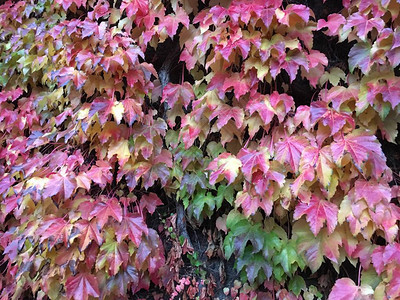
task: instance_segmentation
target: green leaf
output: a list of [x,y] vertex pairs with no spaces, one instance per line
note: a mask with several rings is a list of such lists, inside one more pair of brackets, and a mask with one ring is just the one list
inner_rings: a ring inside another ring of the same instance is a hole
[[306,289],[306,285],[304,280],[301,276],[297,275],[294,276],[294,277],[290,279],[289,284],[288,286],[290,291],[294,293],[297,297],[300,295],[301,290],[305,290]]
[[292,264],[296,262],[297,256],[296,250],[290,247],[284,247],[281,252],[274,256],[273,259],[275,265],[280,264],[285,272],[285,273],[290,274],[290,268]]
[[361,279],[361,284],[370,286],[374,289],[377,287],[382,280],[380,276],[379,276],[374,268],[370,267],[370,268],[362,270]]
[[[194,215],[197,220],[200,220],[202,214],[204,210],[209,218],[212,214],[215,208],[215,198],[210,192],[206,193],[205,194],[205,190],[200,192],[196,193],[190,206],[189,207],[189,211]],[[205,208],[205,205],[207,205],[207,208]]]
[[[251,248],[247,248],[243,256],[238,258],[237,263],[237,267],[238,271],[242,271],[245,268],[246,273],[245,273],[248,280],[252,285],[256,280],[259,282],[271,277],[272,273],[272,267],[268,261],[260,254],[252,254]],[[263,274],[259,274],[260,270],[262,270]]]
[[232,186],[230,185],[220,185],[218,188],[217,196],[215,198],[216,206],[218,210],[221,206],[224,199],[226,200],[232,205],[234,198],[234,190]]

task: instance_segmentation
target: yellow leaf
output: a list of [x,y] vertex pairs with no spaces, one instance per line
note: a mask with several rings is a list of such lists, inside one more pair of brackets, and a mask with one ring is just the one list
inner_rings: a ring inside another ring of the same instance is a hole
[[111,110],[112,115],[113,114],[115,121],[116,119],[117,124],[120,124],[124,111],[124,107],[122,103],[123,102],[115,102]]
[[121,140],[116,142],[112,142],[109,146],[108,151],[108,159],[109,159],[114,155],[116,155],[118,159],[119,164],[122,166],[127,162],[131,155],[129,149],[128,140]]
[[345,80],[345,75],[344,71],[337,67],[333,67],[328,73],[328,71],[323,74],[320,79],[320,85],[324,85],[328,80],[332,85],[336,86],[338,85],[340,80]]

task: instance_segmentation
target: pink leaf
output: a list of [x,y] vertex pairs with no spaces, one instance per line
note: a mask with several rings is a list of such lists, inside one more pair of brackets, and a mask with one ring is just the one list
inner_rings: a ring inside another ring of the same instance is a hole
[[284,138],[279,141],[276,145],[276,159],[282,163],[285,162],[289,164],[293,172],[297,173],[299,168],[299,163],[302,152],[307,147],[309,143],[307,139],[301,136],[295,136],[297,135],[289,136],[286,135]]
[[334,286],[329,296],[328,300],[353,300],[357,297],[359,289],[351,279],[347,278],[341,278],[336,281]]
[[328,15],[328,20],[326,21],[322,19],[318,19],[317,30],[323,29],[322,28],[326,27],[329,29],[324,32],[324,33],[330,36],[334,36],[338,35],[340,26],[344,25],[346,21],[346,20],[341,14],[337,14],[335,13],[333,14]]
[[251,150],[244,148],[242,148],[239,152],[237,156],[242,162],[242,171],[247,180],[251,181],[252,175],[255,172],[259,169],[266,173],[268,172],[269,168],[269,156],[267,152],[263,151],[259,151]]
[[370,134],[362,129],[357,129],[352,132],[344,136],[342,135],[335,138],[335,142],[331,144],[332,154],[334,161],[339,162],[342,158],[345,152],[345,151],[349,153],[353,160],[356,167],[360,168],[368,160],[372,162],[372,165],[375,171],[375,176],[376,178],[380,177],[380,170],[384,169],[386,160],[386,159],[381,149],[380,145],[375,136]]
[[239,129],[242,127],[244,118],[244,114],[243,110],[239,107],[232,107],[228,105],[224,104],[223,104],[213,111],[209,118],[210,121],[216,117],[218,117],[217,124],[217,128],[220,129],[227,124],[230,119],[233,118],[235,122],[236,127]]
[[305,214],[307,221],[310,225],[311,230],[316,237],[325,222],[326,220],[328,228],[328,232],[331,234],[334,230],[337,224],[338,209],[336,205],[330,202],[320,198],[315,195],[312,195],[309,203],[300,202],[296,207],[294,214],[294,219],[298,219]]
[[353,27],[355,27],[355,31],[357,35],[361,40],[366,41],[367,34],[374,28],[378,31],[378,33],[383,29],[385,25],[384,21],[380,18],[373,18],[369,19],[368,15],[361,13],[358,12],[353,14],[347,19],[347,23],[343,26],[343,31],[346,31]]

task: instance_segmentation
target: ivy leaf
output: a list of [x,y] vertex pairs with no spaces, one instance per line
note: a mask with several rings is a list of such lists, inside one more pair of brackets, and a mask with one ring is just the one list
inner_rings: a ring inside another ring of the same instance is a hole
[[262,95],[260,94],[256,96],[251,98],[248,102],[246,106],[246,109],[249,113],[251,116],[256,111],[261,118],[265,125],[269,125],[272,120],[275,114],[275,111],[271,104],[267,95]]
[[267,173],[269,169],[269,155],[267,151],[260,151],[250,150],[246,148],[242,148],[239,152],[237,156],[240,160],[242,164],[242,171],[245,177],[249,181],[251,181],[252,175],[255,171],[256,172],[259,168],[262,172]]
[[143,238],[137,250],[137,254],[135,263],[137,268],[140,270],[147,270],[150,272],[152,280],[157,283],[158,279],[158,274],[161,268],[165,265],[164,248],[161,240],[158,235],[156,231],[150,228],[147,233]]
[[73,298],[76,300],[89,300],[89,295],[95,297],[99,297],[100,295],[98,284],[98,282],[95,276],[89,273],[80,273],[76,275],[68,277],[65,284],[68,299]]
[[163,203],[159,197],[154,193],[150,193],[147,195],[143,195],[140,200],[139,206],[141,211],[147,210],[150,214],[153,214],[157,206],[163,205]]
[[187,82],[182,83],[184,84],[175,84],[169,83],[164,87],[161,102],[167,102],[169,107],[173,108],[177,102],[181,105],[183,105],[186,109],[190,103],[195,97],[192,86]]
[[341,278],[336,281],[329,296],[328,300],[355,300],[358,294],[358,287],[351,279],[347,278]]
[[78,70],[76,70],[72,67],[63,67],[62,69],[54,73],[53,76],[57,78],[60,85],[60,86],[64,86],[70,82],[72,80],[74,84],[77,89],[81,89],[87,79],[87,78],[86,74],[82,71]]
[[306,284],[303,278],[304,277],[298,276],[300,275],[296,275],[290,279],[288,286],[289,290],[294,293],[298,298],[299,294],[300,296],[301,290],[306,290]]
[[178,6],[175,12],[176,14],[174,15],[170,14],[161,19],[159,25],[159,30],[161,30],[165,28],[168,35],[168,36],[172,38],[176,33],[180,22],[181,23],[187,28],[189,27],[189,18],[185,11],[180,7]]
[[211,170],[210,180],[209,180],[212,185],[220,181],[225,177],[228,181],[228,184],[232,184],[238,175],[239,169],[242,165],[241,161],[233,155],[226,152],[221,154],[215,159],[210,163],[206,170]]
[[105,161],[99,160],[96,162],[96,166],[92,166],[90,170],[86,172],[86,174],[93,182],[97,183],[100,187],[104,188],[105,187],[107,183],[111,183],[112,179],[111,166],[108,161]]
[[139,15],[144,16],[148,14],[149,12],[149,4],[148,0],[123,0],[120,7],[121,12],[125,10],[126,10],[126,14],[128,18],[130,18],[135,15]]
[[193,213],[197,220],[201,220],[201,215],[204,210],[204,206],[207,205],[207,209],[205,211],[206,215],[210,217],[212,214],[216,206],[216,198],[211,193],[203,191],[199,192],[197,192],[194,196],[191,204],[188,209],[190,210],[188,211],[193,211]]
[[278,20],[281,24],[284,24],[288,26],[294,26],[295,24],[300,22],[301,20],[307,23],[310,15],[310,9],[304,5],[290,4],[286,6],[285,10],[282,11],[280,8],[276,9],[275,13]]
[[392,278],[388,285],[388,290],[387,292],[389,297],[394,299],[400,296],[400,272],[398,269],[394,269],[393,272]]
[[323,20],[324,19],[319,19],[317,25],[317,30],[319,30],[325,27],[329,29],[324,32],[326,35],[333,36],[338,35],[340,26],[344,25],[346,21],[346,19],[340,14],[335,13],[333,14],[328,15],[327,21]]
[[380,145],[375,136],[370,134],[368,131],[361,129],[357,129],[344,136],[342,135],[335,138],[335,142],[331,144],[332,154],[334,160],[340,165],[340,162],[346,150],[350,154],[356,167],[361,171],[361,166],[369,160],[372,164],[375,177],[379,178],[381,174],[386,168],[386,159],[381,149]]
[[259,253],[255,254],[251,253],[251,251],[247,251],[244,255],[238,258],[237,263],[237,270],[240,271],[246,266],[245,271],[246,269],[246,277],[252,285],[258,276],[260,270],[262,270],[267,278],[270,278],[272,274],[272,267],[268,261],[265,257]]
[[80,241],[79,246],[80,251],[84,251],[93,240],[100,246],[103,242],[103,238],[101,232],[100,234],[100,229],[96,222],[94,219],[90,221],[84,220],[79,220],[75,225],[75,226],[79,231],[79,237]]
[[108,294],[114,294],[114,293],[120,296],[124,296],[125,295],[129,285],[132,283],[134,286],[138,286],[139,280],[139,275],[137,270],[134,266],[130,265],[129,264],[125,270],[121,272],[121,271],[114,276],[110,277],[106,285],[106,290]]
[[305,214],[307,221],[310,225],[311,230],[316,237],[323,225],[327,221],[328,231],[330,234],[334,231],[337,224],[338,209],[335,204],[320,198],[315,195],[312,195],[309,203],[300,202],[295,209],[294,215],[294,219],[298,219]]
[[199,185],[202,189],[206,189],[206,188],[208,184],[206,176],[204,172],[198,171],[197,172],[185,173],[182,179],[181,183],[182,187],[186,187],[189,194],[193,194],[194,191],[196,187],[196,185]]
[[69,246],[69,241],[73,227],[73,225],[62,218],[52,217],[42,222],[38,229],[36,233],[37,235],[41,236],[40,241],[42,244],[47,238],[49,245],[50,250],[56,243],[63,242],[65,246]]
[[133,99],[123,99],[122,102],[124,109],[125,115],[124,113],[124,118],[127,122],[129,126],[133,126],[131,125],[137,120],[141,120],[144,114],[143,113],[141,105],[139,102]]
[[369,43],[356,43],[351,49],[349,53],[349,61],[348,59],[349,67],[349,68],[352,73],[357,66],[364,74],[368,74],[372,65],[371,56],[371,47]]
[[244,114],[243,110],[239,107],[232,107],[228,105],[224,104],[220,105],[218,108],[213,111],[209,118],[210,121],[216,117],[218,117],[217,123],[217,128],[220,129],[227,124],[230,119],[233,118],[235,122],[236,127],[239,129],[242,127],[244,118]]
[[297,173],[299,168],[299,164],[302,152],[308,146],[309,142],[305,137],[295,135],[289,136],[285,135],[278,143],[277,141],[275,152],[276,150],[276,158],[279,162],[283,163],[285,162],[289,164],[291,168],[291,170]]
[[330,108],[325,101],[315,101],[310,104],[311,125],[315,125],[316,122],[321,121],[322,124],[329,127],[332,135],[336,134],[340,130],[347,124],[349,124],[351,128],[355,128],[355,123],[353,118],[350,114],[343,112],[338,112]]
[[113,198],[100,197],[99,201],[96,202],[89,215],[90,219],[91,218],[95,216],[101,229],[102,229],[107,222],[110,216],[112,217],[119,222],[123,221],[122,220],[122,209],[117,199],[113,197]]
[[118,243],[119,244],[127,235],[133,243],[138,247],[140,244],[143,234],[148,234],[148,229],[143,219],[140,215],[132,213],[128,213],[128,214],[124,216],[120,226],[119,225],[116,234]]
[[333,233],[329,235],[326,228],[322,229],[316,237],[311,231],[305,220],[301,219],[293,224],[293,239],[296,240],[299,253],[303,253],[307,264],[314,274],[319,269],[323,262],[323,257],[325,256],[333,262],[337,264],[340,257],[339,247],[342,246],[343,242],[342,236],[343,232],[342,228],[336,229]]
[[124,108],[123,104],[117,101],[116,100],[115,102],[113,98],[101,97],[97,97],[99,98],[94,99],[91,105],[88,115],[90,119],[95,113],[98,113],[99,118],[101,126],[102,125],[104,125],[108,119],[109,115],[112,114],[117,122],[118,123],[119,123],[122,117],[123,111],[124,113]]
[[45,185],[42,196],[45,198],[53,196],[59,193],[62,193],[63,198],[66,199],[70,198],[77,186],[74,176],[66,174],[65,170],[59,173],[53,174],[49,176],[49,179]]
[[117,156],[119,165],[122,166],[128,161],[131,156],[131,153],[129,149],[129,141],[125,139],[122,139],[118,141],[112,141],[109,146],[108,148],[108,152],[107,157],[109,159],[113,157],[115,155]]
[[385,25],[384,21],[380,18],[369,18],[369,16],[365,14],[359,12],[351,14],[348,18],[347,22],[343,27],[343,31],[346,31],[353,27],[357,28],[356,29],[355,31],[357,35],[361,40],[365,42],[366,40],[367,34],[374,28],[379,32],[383,29]]
[[122,264],[127,265],[129,261],[130,256],[127,244],[123,241],[119,243],[111,238],[112,239],[107,239],[105,243],[100,247],[100,252],[97,258],[96,265],[96,270],[102,270],[107,261],[108,264],[109,275],[113,276],[118,273]]
[[364,198],[371,207],[373,207],[377,204],[381,202],[385,203],[389,203],[392,197],[391,194],[391,188],[386,184],[382,182],[378,182],[375,180],[367,180],[369,181],[359,179],[355,183],[355,192],[356,200],[360,200],[360,199]]
[[292,265],[293,265],[299,260],[297,252],[293,245],[287,244],[277,253],[273,256],[273,261],[275,266],[280,265],[283,269],[286,274],[290,275],[292,274],[291,269]]

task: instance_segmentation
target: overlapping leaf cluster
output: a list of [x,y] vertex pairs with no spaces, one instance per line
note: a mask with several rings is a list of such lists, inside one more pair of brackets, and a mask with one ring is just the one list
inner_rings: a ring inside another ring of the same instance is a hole
[[[4,271],[0,276],[1,297],[18,299],[28,289],[38,298],[76,298],[125,296],[155,284],[170,290],[173,267],[165,255],[159,233],[146,225],[146,219],[162,202],[161,195],[183,203],[188,215],[201,223],[205,218],[225,223],[224,255],[228,259],[234,255],[242,279],[255,288],[272,280],[280,284],[268,290],[282,298],[313,294],[299,274],[306,269],[317,272],[326,260],[338,271],[346,259],[362,270],[358,286],[351,279],[339,279],[332,290],[331,299],[369,297],[379,299],[400,297],[398,274],[398,223],[400,211],[394,199],[399,196],[379,140],[396,141],[400,98],[397,69],[400,62],[399,3],[395,1],[344,1],[342,11],[317,20],[308,6],[277,1],[225,1],[209,4],[192,1],[138,1],[34,0],[5,2],[0,8],[0,126],[2,147],[0,151],[0,180],[1,218],[0,243]],[[191,76],[183,74],[180,83],[161,84],[154,66],[146,58],[146,50],[155,49],[169,38],[180,41],[180,59]],[[332,67],[324,53],[314,49],[314,32],[319,30],[343,43],[352,42],[347,69]],[[311,87],[320,91],[316,99],[307,99],[309,105],[296,105],[291,93],[291,83],[300,78],[306,79]],[[386,240],[386,246],[378,246],[377,240]]]

